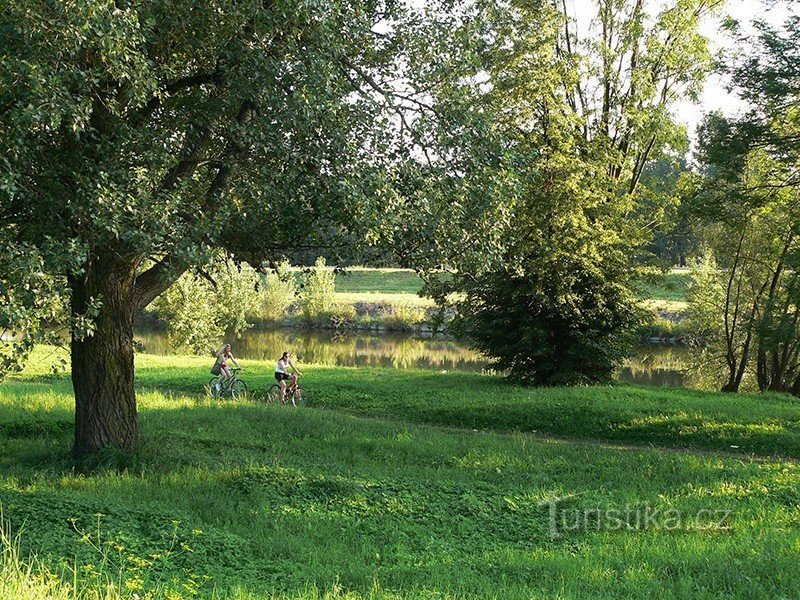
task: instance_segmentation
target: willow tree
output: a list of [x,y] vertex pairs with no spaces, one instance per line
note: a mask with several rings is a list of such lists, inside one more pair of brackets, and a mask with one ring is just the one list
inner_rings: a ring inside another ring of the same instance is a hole
[[[40,318],[56,313],[41,300],[64,286],[68,293],[72,378],[75,395],[75,454],[82,455],[110,445],[131,449],[140,438],[134,387],[133,318],[187,270],[204,265],[220,251],[260,268],[296,248],[341,246],[359,239],[354,231],[377,213],[387,162],[403,154],[387,133],[395,125],[382,104],[355,93],[377,73],[392,70],[394,38],[387,33],[400,12],[391,1],[309,3],[301,0],[79,0],[71,2],[7,0],[0,11],[0,248],[12,267],[0,275],[0,292],[13,308],[0,316],[33,331]],[[25,272],[31,264],[39,279]]]

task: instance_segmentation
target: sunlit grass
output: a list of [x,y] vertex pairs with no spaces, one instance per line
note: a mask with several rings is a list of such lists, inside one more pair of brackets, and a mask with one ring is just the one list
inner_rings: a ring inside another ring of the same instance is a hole
[[358,302],[368,303],[407,304],[415,306],[430,307],[435,306],[434,300],[421,297],[415,293],[400,292],[394,293],[365,291],[363,292],[337,292],[335,295],[335,302],[345,304],[354,304]]
[[[5,517],[20,536],[17,567],[4,567],[4,576],[28,572],[35,580],[45,568],[68,582],[71,570],[78,569],[80,590],[97,589],[92,570],[113,578],[126,593],[229,598],[301,597],[306,598],[424,597],[439,598],[787,598],[800,596],[800,533],[800,464],[793,462],[772,462],[643,448],[624,450],[560,440],[539,440],[514,428],[559,427],[574,432],[614,431],[626,422],[661,435],[656,442],[674,446],[705,439],[680,432],[685,424],[743,433],[734,426],[748,424],[767,440],[796,432],[797,404],[784,397],[729,396],[625,387],[535,390],[499,385],[495,379],[475,374],[305,367],[315,401],[337,410],[271,408],[252,401],[211,401],[201,393],[210,366],[207,358],[137,356],[140,415],[146,445],[131,457],[102,456],[88,474],[70,459],[72,404],[68,375],[53,376],[41,365],[0,387],[0,497]],[[570,495],[576,509],[647,507],[692,514],[709,508],[734,511],[732,531],[679,530],[581,531],[553,539],[542,499]],[[246,375],[258,390],[269,382],[271,363],[246,361]],[[94,547],[82,538],[97,531],[101,542]],[[104,542],[115,554],[104,557]]]

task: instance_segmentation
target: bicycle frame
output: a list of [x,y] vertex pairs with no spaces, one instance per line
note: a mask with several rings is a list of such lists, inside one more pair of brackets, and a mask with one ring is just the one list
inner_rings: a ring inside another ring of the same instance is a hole
[[231,376],[220,381],[220,385],[221,389],[230,389],[237,380],[238,382],[238,377],[237,373],[240,369],[236,369],[231,371]]
[[299,385],[299,376],[296,376],[295,380],[290,384],[285,387],[282,402],[285,402],[294,395],[297,390],[301,389]]

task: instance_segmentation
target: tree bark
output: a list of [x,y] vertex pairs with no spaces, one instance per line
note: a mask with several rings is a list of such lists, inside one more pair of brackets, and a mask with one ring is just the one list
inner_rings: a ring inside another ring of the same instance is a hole
[[94,318],[95,329],[88,335],[73,331],[71,343],[72,379],[76,403],[74,453],[78,458],[110,445],[125,450],[132,450],[140,439],[134,383],[133,321],[138,308],[134,285],[137,261],[135,257],[123,258],[109,254],[92,258],[81,276],[71,280],[71,308],[73,317],[85,315],[95,301],[101,302],[99,312]]
[[797,397],[800,397],[800,373],[795,379],[790,391],[791,394]]

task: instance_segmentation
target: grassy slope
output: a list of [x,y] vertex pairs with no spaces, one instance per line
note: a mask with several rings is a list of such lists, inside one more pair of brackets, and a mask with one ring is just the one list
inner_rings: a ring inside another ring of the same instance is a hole
[[[645,450],[621,450],[538,441],[526,435],[439,429],[395,421],[367,420],[337,412],[271,408],[248,402],[209,402],[196,392],[207,376],[207,360],[140,356],[139,361],[141,422],[149,443],[125,474],[102,470],[89,477],[75,473],[67,454],[72,430],[68,380],[34,369],[23,379],[0,385],[0,498],[6,518],[22,529],[23,550],[48,555],[48,563],[98,564],[98,553],[75,531],[93,533],[99,512],[103,537],[125,546],[104,568],[146,587],[228,595],[243,587],[256,596],[272,591],[311,596],[318,590],[429,596],[619,598],[797,597],[800,593],[799,535],[800,465]],[[478,376],[307,368],[309,385],[320,402],[370,414],[444,423],[442,407],[462,403],[467,412],[448,423],[469,426],[482,410],[481,425],[506,429],[505,414],[522,414],[532,406],[584,402],[587,415],[641,413],[662,414],[665,406],[706,413],[708,421],[740,432],[735,423],[784,421],[797,423],[797,405],[774,397],[745,411],[752,398],[739,397],[737,406],[714,394],[637,396],[637,390],[594,390],[605,399],[593,407],[578,390],[576,396],[505,390]],[[547,533],[548,514],[536,505],[543,497],[579,493],[576,508],[644,506],[693,512],[705,508],[734,510],[734,530],[728,533],[643,531],[627,533],[582,532],[553,541]],[[269,380],[255,374],[270,365],[248,362],[248,379],[260,388]],[[89,583],[92,572],[81,568],[79,578]],[[772,426],[772,436],[785,435]]]
[[686,269],[674,269],[673,271],[653,281],[640,284],[639,288],[641,297],[644,299],[677,302],[685,302],[689,284],[691,281],[691,273]]
[[361,292],[335,292],[335,302],[347,304],[354,304],[358,302],[375,303],[383,303],[395,305],[402,304],[423,307],[432,307],[436,305],[433,300],[429,298],[422,298],[415,293],[399,292],[378,292],[365,291]]
[[401,269],[384,269],[350,268],[344,273],[336,276],[336,291],[343,293],[357,293],[368,292],[417,294],[422,286],[422,282],[413,270]]
[[[681,389],[666,389],[619,385],[603,387],[529,389],[510,385],[498,378],[476,373],[416,371],[368,368],[311,367],[304,380],[315,406],[361,415],[472,429],[528,432],[593,440],[600,439],[624,443],[689,447],[699,449],[800,458],[800,400],[784,395],[732,395]],[[208,370],[207,359],[196,357],[155,357],[139,356],[139,379],[141,387],[190,394],[199,392]],[[264,392],[272,383],[272,362],[243,361],[245,378],[256,393]]]

